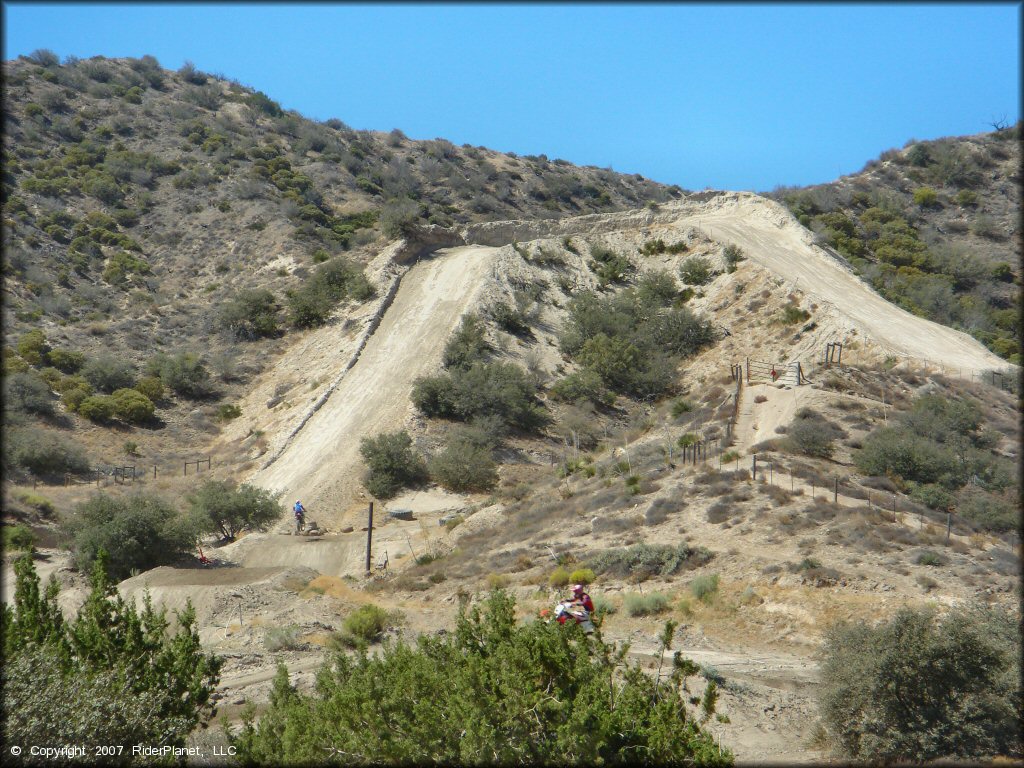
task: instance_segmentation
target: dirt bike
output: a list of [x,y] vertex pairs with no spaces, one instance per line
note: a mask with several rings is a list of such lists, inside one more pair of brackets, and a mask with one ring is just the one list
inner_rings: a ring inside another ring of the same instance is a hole
[[548,610],[541,611],[541,616],[547,618],[548,621],[554,620],[563,626],[572,619],[588,634],[594,632],[595,628],[591,620],[589,612],[581,605],[570,600],[564,600],[557,603],[553,613]]

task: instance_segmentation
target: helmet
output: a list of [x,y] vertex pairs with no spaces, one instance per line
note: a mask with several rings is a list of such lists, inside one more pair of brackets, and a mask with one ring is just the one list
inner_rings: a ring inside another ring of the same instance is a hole
[[572,587],[572,591],[575,596],[583,592],[584,592],[584,585],[580,584],[577,584]]

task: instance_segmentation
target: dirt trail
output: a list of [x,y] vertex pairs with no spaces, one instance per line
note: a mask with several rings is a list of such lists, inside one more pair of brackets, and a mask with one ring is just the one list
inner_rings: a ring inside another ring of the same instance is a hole
[[413,380],[437,369],[446,340],[483,286],[495,249],[481,246],[469,246],[438,251],[430,258],[419,262],[405,275],[393,303],[357,361],[333,393],[274,462],[254,475],[252,481],[268,489],[285,492],[286,501],[300,497],[317,520],[335,528],[341,513],[357,491],[360,439],[368,435],[401,428],[412,409],[409,398]]
[[748,258],[765,267],[820,304],[827,304],[854,323],[863,335],[903,356],[929,359],[952,368],[983,369],[1005,369],[1008,364],[966,334],[910,314],[882,298],[843,264],[812,245],[812,235],[779,204],[754,195],[732,193],[713,198],[697,206],[690,204],[682,208],[677,223],[696,226],[714,239],[741,246]]

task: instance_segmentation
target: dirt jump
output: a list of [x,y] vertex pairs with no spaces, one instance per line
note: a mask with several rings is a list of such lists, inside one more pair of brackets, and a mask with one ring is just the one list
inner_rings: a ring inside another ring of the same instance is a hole
[[394,300],[355,364],[328,399],[270,465],[254,474],[251,481],[270,490],[284,492],[286,502],[298,497],[309,507],[318,521],[337,529],[342,511],[359,492],[360,438],[401,428],[413,411],[409,397],[415,378],[437,371],[446,341],[483,286],[495,249],[481,246],[470,246],[437,251],[429,258],[420,261],[405,274]]

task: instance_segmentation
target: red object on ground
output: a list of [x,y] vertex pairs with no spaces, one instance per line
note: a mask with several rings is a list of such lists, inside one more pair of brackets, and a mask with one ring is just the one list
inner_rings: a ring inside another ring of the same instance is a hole
[[207,558],[202,551],[201,547],[198,548],[199,554],[199,560],[201,564],[205,565],[209,565],[213,562]]

